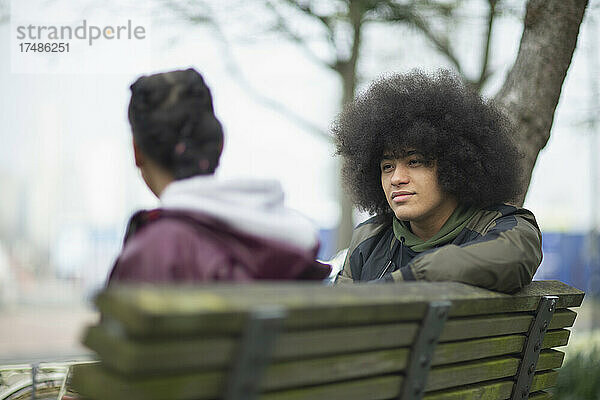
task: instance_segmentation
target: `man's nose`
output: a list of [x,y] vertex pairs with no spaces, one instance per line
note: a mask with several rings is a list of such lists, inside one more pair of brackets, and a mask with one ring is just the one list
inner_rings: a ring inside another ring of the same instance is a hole
[[408,169],[402,166],[396,166],[392,175],[391,180],[392,185],[396,185],[408,183],[409,179]]

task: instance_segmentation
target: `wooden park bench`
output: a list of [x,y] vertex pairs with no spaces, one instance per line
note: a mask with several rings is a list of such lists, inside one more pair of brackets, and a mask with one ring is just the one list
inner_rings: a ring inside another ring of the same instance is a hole
[[511,296],[457,283],[364,284],[347,287],[326,287],[313,284],[285,283],[175,287],[113,287],[100,294],[96,301],[102,316],[100,323],[87,329],[83,343],[97,353],[101,363],[74,367],[71,385],[86,399],[264,399],[429,399],[546,399],[551,395],[544,391],[554,385],[565,353],[552,349],[567,344],[576,313],[568,309],[581,305],[584,293],[560,282],[540,280]]

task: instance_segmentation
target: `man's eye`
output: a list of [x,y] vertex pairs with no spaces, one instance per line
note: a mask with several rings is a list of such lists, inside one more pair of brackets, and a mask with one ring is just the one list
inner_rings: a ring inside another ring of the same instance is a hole
[[411,159],[413,160],[409,160],[408,165],[411,166],[419,166],[423,164],[423,160],[419,159]]
[[382,168],[382,171],[389,171],[391,170],[393,166],[390,164],[383,164],[381,168]]

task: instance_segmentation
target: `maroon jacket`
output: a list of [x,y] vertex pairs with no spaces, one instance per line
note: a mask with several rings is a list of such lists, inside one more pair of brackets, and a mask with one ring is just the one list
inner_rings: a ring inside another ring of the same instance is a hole
[[125,238],[123,249],[110,274],[108,283],[123,282],[239,281],[247,281],[259,279],[270,280],[325,279],[330,271],[330,267],[315,261],[318,245],[310,251],[305,251],[290,244],[252,235],[238,230],[208,215],[196,212],[157,209],[138,212],[131,218]]

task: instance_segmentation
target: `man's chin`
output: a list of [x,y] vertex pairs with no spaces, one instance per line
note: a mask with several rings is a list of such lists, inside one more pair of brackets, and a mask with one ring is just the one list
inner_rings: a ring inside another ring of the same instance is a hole
[[414,217],[411,213],[401,212],[394,212],[394,214],[398,220],[405,221],[411,221]]

